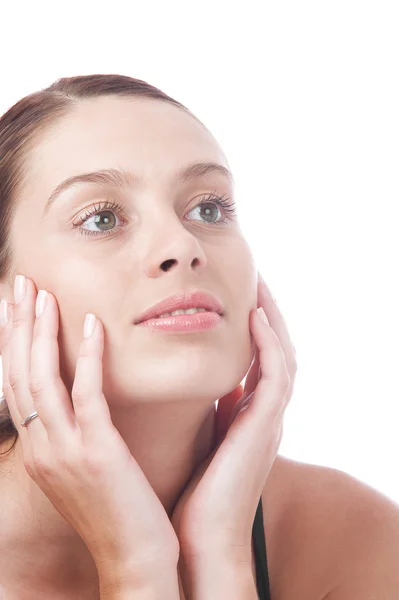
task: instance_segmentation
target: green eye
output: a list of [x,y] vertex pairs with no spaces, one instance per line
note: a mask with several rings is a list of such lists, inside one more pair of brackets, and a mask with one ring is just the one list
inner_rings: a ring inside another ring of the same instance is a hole
[[[78,223],[73,224],[73,228],[77,230],[84,235],[108,235],[116,231],[114,226],[116,220],[112,213],[114,213],[120,218],[125,213],[121,203],[111,202],[107,200],[96,206],[96,205],[87,210],[79,219]],[[216,206],[220,208],[223,215],[222,221],[203,221],[212,225],[225,225],[236,216],[236,203],[223,196],[221,197],[214,194],[209,194],[196,205],[190,212],[196,209],[204,207],[208,205],[208,207]],[[112,227],[96,231],[84,228],[83,225],[90,221],[94,217],[93,223],[98,226]]]

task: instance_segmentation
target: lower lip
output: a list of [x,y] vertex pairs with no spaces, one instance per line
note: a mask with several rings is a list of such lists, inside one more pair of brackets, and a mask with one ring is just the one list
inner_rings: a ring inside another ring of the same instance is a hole
[[201,313],[186,314],[149,319],[138,324],[138,325],[156,330],[179,332],[198,332],[208,330],[216,326],[221,320],[221,315],[214,312],[199,312]]

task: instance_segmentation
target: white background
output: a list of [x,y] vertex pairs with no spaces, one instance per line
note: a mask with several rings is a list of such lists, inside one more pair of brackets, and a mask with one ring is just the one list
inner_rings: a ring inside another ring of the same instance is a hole
[[315,0],[237,3],[216,1],[100,2],[74,3],[2,2],[0,49],[0,114],[25,95],[47,86],[60,77],[96,73],[118,73],[146,80],[186,105],[213,133],[224,150],[237,181],[236,192],[242,226],[254,252],[259,268],[284,314],[296,349],[299,367],[293,396],[287,411],[280,453],[292,459],[341,469],[399,502],[399,395],[398,372],[399,304],[397,231],[399,134],[399,22],[397,1]]

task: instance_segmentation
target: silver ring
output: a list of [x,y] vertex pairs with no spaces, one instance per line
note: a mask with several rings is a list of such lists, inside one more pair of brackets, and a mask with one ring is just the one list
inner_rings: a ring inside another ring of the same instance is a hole
[[[28,417],[21,421],[21,425],[22,427],[26,427],[26,426],[30,421],[39,416],[37,411],[35,411],[28,416]],[[2,402],[6,400],[6,398],[4,394],[1,396],[0,397],[0,402]]]
[[21,425],[22,427],[26,427],[26,426],[30,421],[39,416],[37,411],[36,411],[32,413],[28,416],[28,417],[21,421]]

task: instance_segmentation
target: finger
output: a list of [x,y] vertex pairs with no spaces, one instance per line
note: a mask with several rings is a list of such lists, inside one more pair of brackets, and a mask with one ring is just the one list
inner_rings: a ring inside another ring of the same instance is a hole
[[259,380],[260,376],[260,365],[259,350],[256,346],[255,355],[253,361],[248,373],[245,381],[244,392],[243,398],[246,397],[255,390]]
[[[65,448],[72,445],[72,436],[79,433],[70,396],[60,376],[58,335],[59,329],[59,312],[57,302],[54,295],[41,289],[32,307],[36,315],[33,331],[31,354],[30,389],[34,404],[48,437],[49,442],[54,449],[56,444]],[[37,429],[31,428],[31,442],[35,445],[35,449],[39,447],[40,440],[35,437]],[[41,298],[43,312],[39,314]]]
[[[279,418],[284,411],[289,399],[292,384],[285,358],[280,342],[272,328],[260,320],[255,309],[250,315],[251,330],[254,336],[256,344],[259,350],[259,358],[261,375],[248,405],[248,409],[237,415],[237,419],[244,417],[248,423],[240,422],[233,435],[242,438],[239,443],[245,448],[249,447],[256,448],[260,438],[268,439],[268,431]],[[235,429],[233,423],[230,429]]]
[[263,308],[271,326],[278,338],[285,355],[286,361],[291,377],[294,377],[297,370],[296,354],[288,330],[286,323],[282,314],[278,307],[276,302],[269,288],[259,272],[258,273],[258,306]]
[[7,405],[14,424],[17,424],[20,420],[20,414],[17,415],[12,401],[12,390],[9,389],[8,376],[9,365],[10,343],[12,328],[12,321],[13,317],[12,312],[12,305],[2,298],[0,306],[1,314],[0,343],[0,347],[2,360],[3,392],[3,398]]
[[218,400],[217,413],[216,411],[215,434],[215,443],[219,443],[224,437],[230,424],[232,412],[240,399],[243,395],[243,386],[240,384],[229,393]]
[[[252,491],[251,497],[259,498],[274,462],[282,438],[282,425],[285,409],[290,399],[290,379],[283,351],[276,335],[270,326],[261,322],[254,309],[250,314],[250,327],[259,350],[261,377],[246,409],[238,414],[228,430],[225,438],[214,456],[215,469],[219,469],[215,487],[215,497],[222,493],[226,498],[233,494],[237,501],[248,501],[248,486]],[[246,480],[245,490],[239,484]]]
[[103,393],[103,366],[102,362],[104,346],[104,330],[100,320],[95,318],[94,332],[88,337],[83,339],[80,346],[72,392],[72,398],[76,419],[81,430],[82,442],[88,445],[95,445],[99,448],[103,448],[105,436],[109,438],[111,428],[115,434],[117,431],[113,426],[108,404]]
[[7,388],[6,397],[15,425],[20,436],[24,458],[27,459],[32,455],[31,434],[35,432],[36,449],[47,448],[48,444],[48,437],[40,417],[34,419],[25,427],[21,426],[21,421],[37,410],[29,389],[30,380],[32,334],[35,317],[33,308],[37,292],[34,283],[29,279],[25,277],[25,284],[20,287],[25,296],[20,300],[16,295],[18,283],[23,282],[22,276],[16,276],[14,291],[14,303],[12,307],[12,317],[11,321],[12,329],[9,345],[9,353],[6,352],[6,371],[5,380]]
[[16,427],[21,419],[20,415],[16,407],[13,392],[9,382],[10,347],[13,327],[12,323],[13,319],[13,305],[2,299],[2,308],[3,318],[7,318],[7,323],[2,326],[1,331],[1,348],[2,360],[3,382],[3,391],[11,416]]
[[[258,306],[262,306],[268,317],[269,323],[278,337],[285,354],[287,364],[289,368],[291,378],[294,379],[297,368],[296,362],[296,358],[292,356],[290,349],[291,342],[285,322],[269,289],[258,271]],[[251,393],[255,390],[260,376],[260,370],[259,349],[256,348],[254,360],[246,378],[244,391],[243,400]],[[295,350],[292,345],[292,349],[295,356]],[[291,356],[291,367],[289,366]],[[279,323],[279,314],[280,316],[280,326]],[[283,341],[288,339],[290,342]]]
[[236,396],[229,403],[230,405],[228,410],[226,409],[227,415],[224,420],[225,424],[223,428],[223,436],[224,436],[238,413],[243,407],[244,405],[255,390],[259,382],[260,374],[259,349],[256,348],[253,360],[250,368],[246,377],[244,387],[241,394]]

